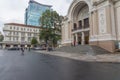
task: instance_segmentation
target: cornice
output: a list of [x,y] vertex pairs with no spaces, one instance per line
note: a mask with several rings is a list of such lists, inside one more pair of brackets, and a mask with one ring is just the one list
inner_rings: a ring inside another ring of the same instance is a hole
[[115,3],[119,1],[120,1],[120,0],[98,0],[100,1],[95,1],[93,2],[93,6],[96,6],[106,1],[113,2],[111,3]]
[[93,6],[96,6],[106,1],[109,1],[107,0],[98,0],[100,1],[95,1],[93,2]]

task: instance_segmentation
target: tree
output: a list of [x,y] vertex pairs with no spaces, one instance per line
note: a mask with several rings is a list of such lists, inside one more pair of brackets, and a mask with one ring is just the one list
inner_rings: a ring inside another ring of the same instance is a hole
[[37,45],[38,43],[37,39],[34,37],[33,37],[31,41],[32,46],[33,45]]
[[[44,40],[46,44],[52,44],[53,46],[57,45],[57,41],[61,39],[61,30],[62,16],[61,16],[55,11],[47,10],[42,14],[42,18],[41,16],[40,20],[42,27],[42,29],[40,33],[40,40]],[[49,42],[51,43],[48,43]]]
[[0,35],[0,41],[1,43],[4,39],[4,36],[2,35]]

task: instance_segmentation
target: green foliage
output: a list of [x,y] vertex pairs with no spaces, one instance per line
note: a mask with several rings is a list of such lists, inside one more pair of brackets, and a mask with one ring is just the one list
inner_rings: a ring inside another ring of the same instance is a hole
[[38,44],[38,42],[36,38],[34,36],[31,41],[31,44],[34,45]]
[[41,30],[40,35],[40,40],[44,40],[47,45],[49,40],[50,43],[51,41],[50,45],[51,43],[54,47],[57,43],[57,41],[61,39],[61,33],[60,35],[61,31],[61,26],[62,20],[62,16],[61,16],[55,11],[46,10],[42,15],[42,17],[40,19],[41,24],[43,29]]
[[0,41],[1,43],[4,39],[4,36],[2,35],[0,35]]

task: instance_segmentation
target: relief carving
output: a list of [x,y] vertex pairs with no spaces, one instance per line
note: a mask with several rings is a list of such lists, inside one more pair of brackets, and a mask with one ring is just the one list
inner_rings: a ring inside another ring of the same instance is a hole
[[106,33],[107,28],[106,25],[107,27],[106,22],[106,15],[105,8],[104,8],[102,9],[101,9],[98,11],[99,13],[98,12],[99,16],[99,30],[100,34]]

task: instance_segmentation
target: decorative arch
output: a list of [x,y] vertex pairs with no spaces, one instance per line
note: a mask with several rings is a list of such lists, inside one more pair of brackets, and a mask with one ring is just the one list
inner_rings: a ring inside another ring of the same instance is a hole
[[89,17],[89,12],[88,14],[89,10],[88,6],[87,6],[85,7],[79,12],[77,16],[78,16],[77,18],[78,22],[80,20],[82,20]]
[[92,5],[91,0],[73,0],[73,1],[69,8],[67,16],[68,16],[69,20],[72,20],[73,16],[75,10],[78,6],[82,8],[84,5],[87,5],[89,9],[89,13],[92,8]]

